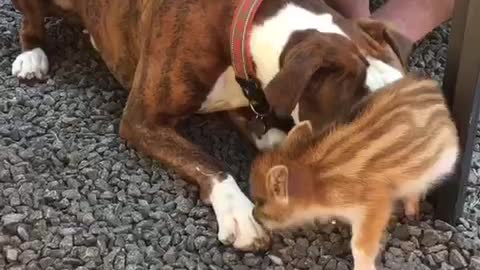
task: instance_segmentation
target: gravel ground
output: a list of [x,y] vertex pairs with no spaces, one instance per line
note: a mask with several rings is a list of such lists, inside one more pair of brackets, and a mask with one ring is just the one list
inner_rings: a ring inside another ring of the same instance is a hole
[[[10,75],[10,66],[19,51],[18,38],[19,14],[14,11],[9,1],[0,0],[0,261],[0,269],[79,269],[242,269],[307,269],[344,270],[351,269],[352,259],[349,249],[349,227],[342,225],[323,225],[275,236],[275,245],[269,254],[242,253],[220,244],[216,239],[217,226],[211,209],[199,202],[196,188],[186,184],[171,171],[127,148],[119,140],[117,127],[127,95],[114,80],[78,29],[69,28],[57,21],[49,21],[51,77],[46,84],[23,85]],[[423,206],[424,214],[420,222],[392,221],[384,253],[379,258],[384,269],[470,269],[480,269],[480,245],[478,224],[480,215],[479,195],[474,187],[480,185],[480,153],[476,151],[473,167],[465,218],[455,227],[431,219],[431,208],[426,202]],[[211,118],[196,118],[186,124],[185,133],[231,166],[238,179],[244,180],[241,186],[246,190],[247,171],[252,154],[231,127]],[[424,72],[440,80],[444,71],[448,25],[433,32],[418,48],[411,59],[413,69]],[[478,139],[474,150],[480,150]]]

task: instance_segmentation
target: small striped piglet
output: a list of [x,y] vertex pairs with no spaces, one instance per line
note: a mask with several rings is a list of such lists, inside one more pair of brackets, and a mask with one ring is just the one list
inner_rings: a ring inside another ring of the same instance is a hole
[[257,157],[252,166],[250,179],[252,197],[256,204],[252,214],[260,224],[271,231],[298,226],[319,219],[339,218],[352,225],[351,246],[356,270],[374,270],[376,257],[381,247],[381,240],[391,215],[394,202],[403,201],[407,215],[417,215],[420,200],[427,192],[454,170],[459,150],[457,131],[438,84],[434,81],[409,75],[369,95],[352,110],[352,117],[346,121],[333,123],[327,130],[313,132],[309,121],[305,121],[291,130],[280,147]]

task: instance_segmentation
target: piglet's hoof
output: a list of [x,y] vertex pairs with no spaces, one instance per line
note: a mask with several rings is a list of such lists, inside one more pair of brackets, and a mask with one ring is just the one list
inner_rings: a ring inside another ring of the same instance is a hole
[[420,201],[419,197],[412,197],[404,199],[404,203],[405,215],[409,220],[415,221],[419,221],[421,217],[420,202]]

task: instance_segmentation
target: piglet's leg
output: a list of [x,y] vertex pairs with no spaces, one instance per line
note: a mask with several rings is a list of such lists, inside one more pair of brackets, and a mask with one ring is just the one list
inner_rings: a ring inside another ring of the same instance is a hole
[[418,195],[412,195],[403,199],[404,206],[405,210],[405,215],[410,219],[415,220],[419,220],[420,218],[420,198],[422,198]]
[[361,215],[360,215],[352,221],[352,239],[351,246],[354,259],[354,270],[376,270],[375,261],[380,248],[382,236],[387,225],[391,214],[391,204],[388,200],[383,202],[376,202],[374,206],[367,206]]

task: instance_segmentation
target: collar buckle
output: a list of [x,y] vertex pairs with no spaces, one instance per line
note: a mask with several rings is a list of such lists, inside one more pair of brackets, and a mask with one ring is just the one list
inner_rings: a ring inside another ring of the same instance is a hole
[[256,117],[262,119],[270,113],[271,109],[261,88],[255,81],[236,77],[236,79],[240,86],[246,98],[248,99],[251,110],[255,113]]

